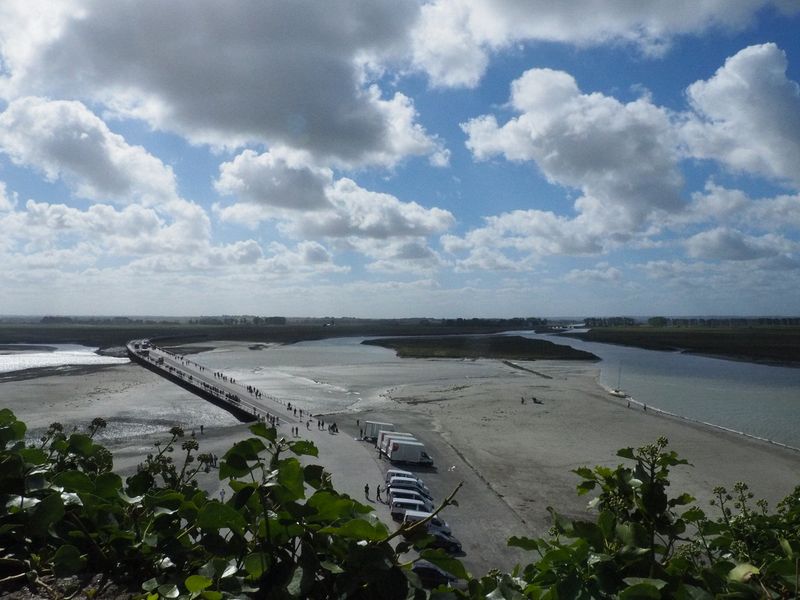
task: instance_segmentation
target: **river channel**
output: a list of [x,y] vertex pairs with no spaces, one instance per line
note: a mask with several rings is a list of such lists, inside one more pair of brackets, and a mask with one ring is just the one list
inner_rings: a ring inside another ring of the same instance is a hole
[[600,381],[607,388],[619,387],[638,401],[684,417],[744,432],[748,434],[800,448],[800,368],[772,366],[720,359],[679,352],[655,351],[579,340],[555,335],[544,335],[527,332],[513,332],[526,337],[544,339],[594,353],[602,359]]

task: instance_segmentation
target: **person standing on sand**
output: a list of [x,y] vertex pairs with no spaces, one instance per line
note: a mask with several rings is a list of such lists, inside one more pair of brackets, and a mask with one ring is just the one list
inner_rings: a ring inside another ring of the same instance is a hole
[[366,499],[369,500],[369,485],[367,484],[366,483],[364,487],[365,495]]

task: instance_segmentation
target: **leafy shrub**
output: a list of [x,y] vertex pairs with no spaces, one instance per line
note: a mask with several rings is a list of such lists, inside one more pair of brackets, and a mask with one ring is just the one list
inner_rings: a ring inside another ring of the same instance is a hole
[[[508,544],[532,551],[536,559],[507,573],[491,571],[479,579],[471,578],[457,559],[426,547],[431,541],[416,525],[391,532],[370,513],[372,509],[333,489],[329,475],[317,464],[302,464],[297,457],[318,455],[312,442],[279,439],[276,430],[259,423],[250,428],[253,437],[234,444],[219,462],[219,476],[233,492],[226,502],[210,498],[197,485],[196,474],[213,468],[213,457],[199,453],[198,442],[176,427],[126,482],[113,473],[110,452],[92,440],[105,423],[97,418],[85,433],[65,434],[60,424],[53,424],[37,444],[25,444],[26,426],[7,409],[0,410],[0,591],[27,584],[55,595],[51,582],[72,575],[101,574],[99,586],[85,595],[97,595],[108,581],[125,584],[142,598],[318,598],[531,598],[540,600],[606,598],[634,599],[797,598],[800,557],[800,486],[770,514],[764,501],[754,502],[746,485],[737,483],[732,492],[716,488],[717,519],[706,515],[688,494],[668,495],[670,468],[687,464],[660,439],[655,444],[617,452],[628,465],[577,469],[579,494],[596,493],[589,505],[597,511],[594,519],[568,520],[551,509],[555,523],[547,540],[512,536]],[[426,591],[400,556],[413,545],[422,557],[462,579],[462,585]],[[179,447],[181,461],[172,460]],[[453,503],[453,493],[441,506]]]

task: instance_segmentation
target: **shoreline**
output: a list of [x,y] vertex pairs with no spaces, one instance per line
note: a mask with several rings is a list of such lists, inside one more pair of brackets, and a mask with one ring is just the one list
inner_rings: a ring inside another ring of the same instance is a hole
[[[380,362],[336,371],[333,367],[304,367],[303,376],[323,385],[340,383],[340,377],[371,386],[378,381],[402,381],[381,386],[374,396],[362,396],[344,410],[322,411],[311,409],[321,401],[292,402],[329,422],[335,421],[342,433],[337,435],[301,424],[299,438],[312,440],[320,449],[318,462],[331,472],[336,488],[361,501],[365,482],[373,489],[391,463],[379,458],[373,445],[359,440],[358,419],[394,422],[399,430],[413,432],[435,459],[434,469],[410,469],[423,478],[439,501],[463,480],[458,507],[448,507],[443,515],[464,545],[466,567],[479,575],[492,567],[507,569],[526,558],[524,553],[508,548],[505,541],[513,535],[545,536],[552,522],[546,506],[555,506],[566,516],[579,518],[587,516],[586,498],[575,495],[578,479],[571,471],[579,466],[614,465],[624,462],[615,455],[620,447],[645,445],[664,435],[670,439],[670,447],[697,466],[673,470],[673,491],[694,494],[700,507],[706,508],[714,486],[747,480],[755,494],[773,504],[791,491],[798,482],[798,451],[667,414],[648,405],[648,411],[627,409],[623,399],[612,398],[598,380],[599,370],[595,364],[559,361],[468,361],[438,359]],[[133,436],[105,442],[115,455],[115,471],[131,471],[152,449],[152,441],[169,436],[164,432],[134,434],[137,426],[158,423],[180,424],[186,432],[205,424],[205,433],[197,436],[202,450],[221,454],[249,431],[219,408],[136,364],[85,367],[73,378],[57,374],[0,383],[0,397],[34,433],[54,420],[85,426],[96,415],[107,419],[111,427],[122,427]],[[392,526],[387,506],[370,499],[379,519]],[[264,388],[266,406],[282,407],[280,393]],[[214,471],[201,484],[213,495],[220,487]],[[286,436],[292,422],[282,420],[280,435]],[[235,377],[249,383],[241,373]]]

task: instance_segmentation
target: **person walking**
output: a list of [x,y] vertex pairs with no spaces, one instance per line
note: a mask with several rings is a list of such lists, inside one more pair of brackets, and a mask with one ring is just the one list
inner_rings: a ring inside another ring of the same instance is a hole
[[366,499],[369,500],[369,485],[367,484],[366,483],[364,487],[365,495]]
[[380,483],[376,488],[376,499],[378,502],[382,502],[381,495],[381,488]]

